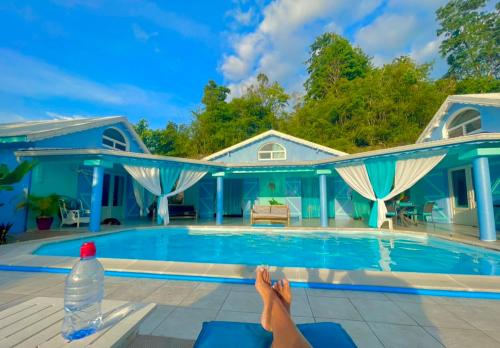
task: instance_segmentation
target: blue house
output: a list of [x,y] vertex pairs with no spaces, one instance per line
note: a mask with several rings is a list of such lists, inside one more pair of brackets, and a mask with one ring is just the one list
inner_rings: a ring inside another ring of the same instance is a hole
[[[97,118],[42,121],[32,121],[0,125],[0,162],[7,164],[12,170],[17,164],[16,151],[27,149],[108,149],[148,154],[149,151],[126,118],[121,117]],[[34,226],[34,221],[26,210],[16,210],[16,206],[23,198],[25,194],[30,193],[41,196],[54,193],[82,199],[85,206],[90,208],[90,185],[92,178],[91,168],[84,166],[81,162],[67,158],[63,161],[41,161],[30,174],[26,176],[20,184],[16,185],[14,191],[3,191],[1,200],[4,204],[0,209],[0,220],[13,223],[11,233],[18,233]],[[125,176],[122,170],[114,171],[110,169],[106,172],[105,194],[111,198],[119,192],[125,192],[130,185],[130,179]],[[112,202],[103,209],[105,216],[117,215],[124,216],[126,196],[122,196],[118,202]]]
[[[199,223],[215,221],[219,224],[229,217],[246,225],[253,205],[268,205],[271,201],[287,205],[294,223],[327,227],[336,226],[339,220],[361,220],[369,226],[378,228],[387,221],[384,208],[408,197],[418,210],[427,203],[434,203],[430,217],[433,222],[479,227],[479,237],[484,240],[496,240],[496,224],[500,223],[500,215],[496,208],[500,203],[500,94],[450,96],[438,110],[415,144],[354,154],[349,154],[272,130],[263,133],[199,160],[151,155],[125,118],[112,118],[40,122],[0,125],[0,151],[12,167],[18,159],[35,159],[40,163],[16,190],[18,195],[26,191],[37,194],[57,193],[81,199],[92,212],[90,231],[97,231],[101,220],[112,216],[122,221],[141,219],[140,213],[153,203],[153,194],[138,194],[137,183],[125,168],[131,166],[145,170],[155,168],[165,177],[175,175],[167,186],[175,185],[179,170],[198,171],[201,175],[182,190],[175,200],[198,211]],[[22,231],[33,227],[33,217],[19,210],[15,215],[16,231]],[[1,212],[3,218],[11,219],[13,204],[8,204]],[[162,180],[162,197],[170,192]],[[142,186],[143,192],[155,191],[149,187]],[[15,194],[9,194],[8,200],[13,201]]]

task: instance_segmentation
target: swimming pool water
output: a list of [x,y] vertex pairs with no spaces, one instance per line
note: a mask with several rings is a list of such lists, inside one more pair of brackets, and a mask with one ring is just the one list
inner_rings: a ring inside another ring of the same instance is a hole
[[500,252],[485,249],[442,240],[435,238],[420,238],[403,235],[387,234],[312,232],[313,231],[293,232],[284,230],[270,233],[260,232],[230,233],[213,230],[167,229],[134,230],[46,244],[37,249],[33,254],[59,256],[78,256],[80,245],[85,241],[93,240],[97,245],[97,257],[132,259],[255,265],[264,264],[285,267],[325,268],[347,270],[376,270],[432,273],[491,275],[500,275]]

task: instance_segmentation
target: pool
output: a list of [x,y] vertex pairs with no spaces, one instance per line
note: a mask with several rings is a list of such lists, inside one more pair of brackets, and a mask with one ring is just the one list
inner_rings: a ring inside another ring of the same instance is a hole
[[299,232],[284,230],[265,231],[217,230],[178,228],[132,230],[98,236],[81,238],[44,244],[33,253],[37,255],[66,256],[78,257],[80,244],[91,239],[96,243],[98,257],[128,259],[252,265],[263,264],[282,267],[324,268],[342,270],[368,270],[479,275],[500,275],[500,252],[485,249],[442,240],[438,238],[415,237],[403,234],[383,233],[353,233],[310,231]]

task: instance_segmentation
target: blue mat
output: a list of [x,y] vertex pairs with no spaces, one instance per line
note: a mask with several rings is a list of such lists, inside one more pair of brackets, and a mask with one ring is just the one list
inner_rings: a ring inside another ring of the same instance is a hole
[[[260,324],[217,321],[204,322],[202,329],[194,345],[195,348],[235,347],[240,348],[270,348],[272,341],[272,333],[265,331]],[[317,348],[329,347],[344,348],[351,348],[356,346],[350,337],[340,324],[328,322],[321,323],[299,324],[297,326],[312,347]]]

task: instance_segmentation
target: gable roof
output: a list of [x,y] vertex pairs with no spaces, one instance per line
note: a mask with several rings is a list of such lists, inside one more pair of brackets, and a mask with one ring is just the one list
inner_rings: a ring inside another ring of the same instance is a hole
[[120,123],[124,124],[142,149],[147,153],[151,153],[150,152],[132,126],[124,116],[109,116],[111,117],[88,118],[61,120],[49,120],[29,121],[14,123],[0,123],[0,138],[5,137],[22,137],[24,141],[35,141],[73,133],[89,129]]
[[483,94],[478,94],[456,95],[448,96],[441,106],[437,111],[417,140],[416,143],[420,143],[424,141],[431,136],[432,131],[440,125],[442,119],[446,114],[450,106],[455,103],[466,104],[480,105],[487,106],[495,106],[500,107],[500,93],[485,93]]
[[253,143],[270,136],[274,136],[294,142],[311,148],[318,149],[322,151],[336,156],[340,156],[347,155],[347,153],[340,151],[321,145],[299,138],[290,135],[274,130],[269,130],[236,144],[226,148],[208,156],[204,157],[203,160],[212,160],[219,157],[223,155],[234,151],[245,146]]

